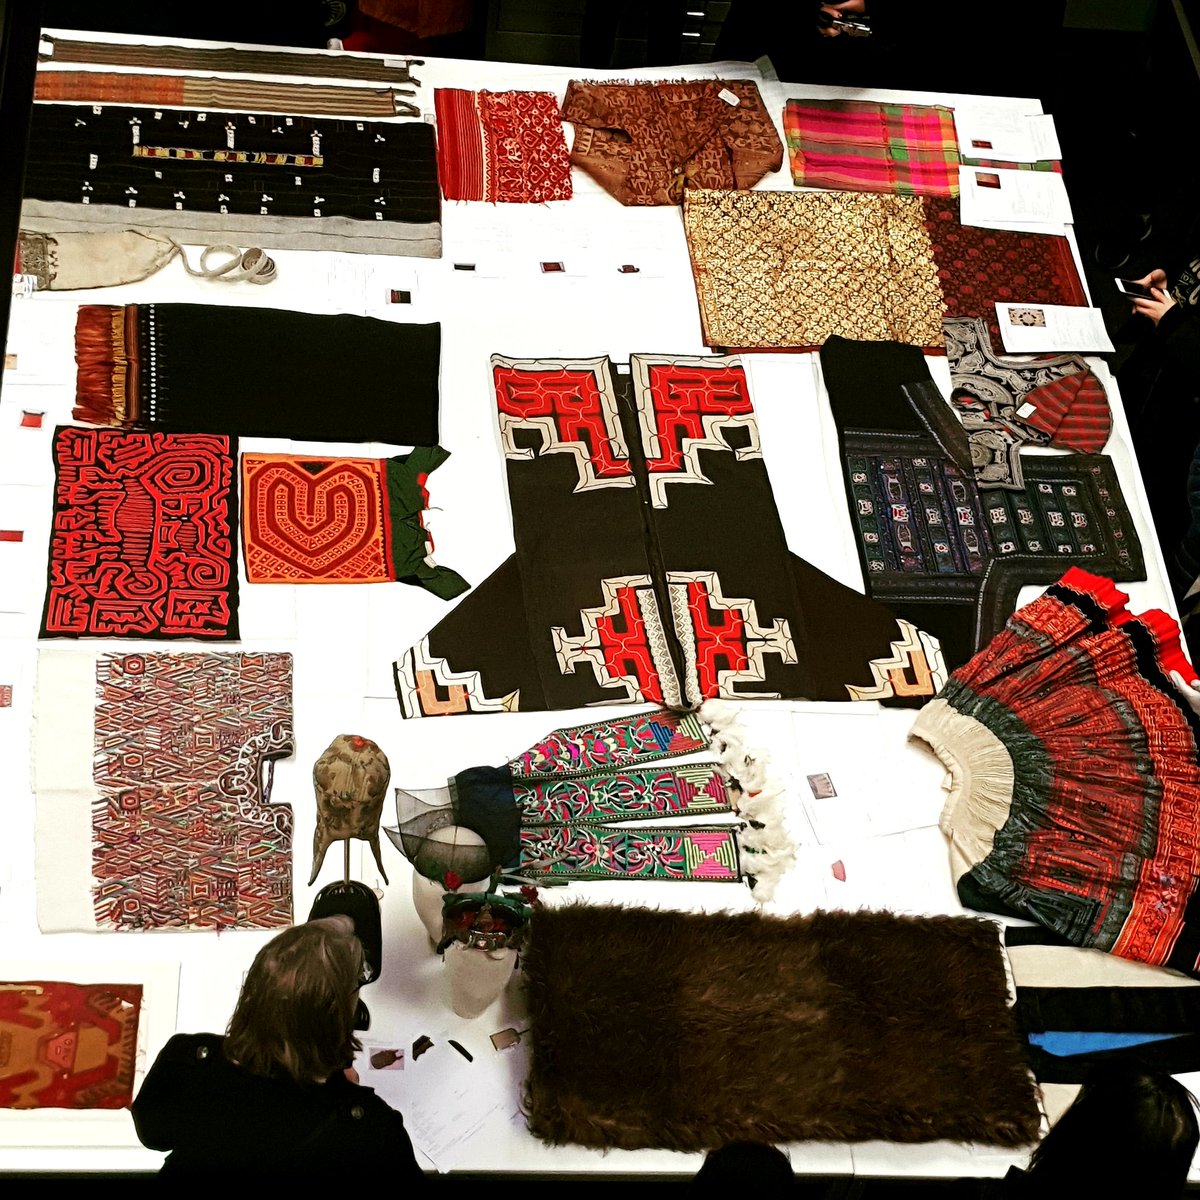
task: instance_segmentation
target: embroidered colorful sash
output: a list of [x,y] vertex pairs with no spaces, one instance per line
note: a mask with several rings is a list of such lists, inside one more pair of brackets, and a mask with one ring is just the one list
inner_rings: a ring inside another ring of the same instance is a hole
[[523,822],[530,825],[565,824],[596,824],[611,820],[660,819],[666,817],[703,815],[731,811],[731,804],[724,778],[715,763],[698,763],[694,765],[643,771],[580,773],[567,778],[541,783],[523,783],[514,778],[513,793]]
[[394,581],[416,584],[447,600],[470,587],[456,572],[432,563],[432,541],[422,521],[429,502],[426,484],[429,473],[449,457],[441,447],[431,447],[386,460],[255,454],[242,455],[243,544],[247,579],[249,583],[368,583]]
[[[38,804],[37,867],[39,922],[43,932],[72,929],[104,930],[278,928],[292,923],[292,810],[270,802],[274,760],[292,754],[292,659],[281,653],[78,654],[45,649],[40,654],[35,733],[35,789]],[[83,744],[86,753],[63,750]]]
[[438,441],[440,324],[408,325],[350,314],[318,315],[275,309],[197,304],[82,305],[76,322],[77,400],[72,414],[77,420],[104,425],[324,441],[353,441],[432,446]]
[[137,1052],[142,986],[131,984],[83,984],[49,981],[0,983],[0,1108],[26,1110],[46,1108],[83,1109],[126,1109],[132,1101]]
[[727,826],[695,826],[684,829],[616,829],[602,825],[560,824],[522,829],[517,873],[525,877],[580,881],[626,879],[726,882],[741,882],[742,875],[735,830]]
[[[766,901],[794,851],[783,824],[776,786],[767,784],[762,753],[746,752],[735,719],[708,706],[698,715],[662,710],[555,731],[503,767],[473,767],[454,775],[446,788],[421,791],[396,789],[398,827],[387,835],[425,878],[486,878],[499,867],[522,878],[569,880],[665,879],[737,882],[746,874],[758,900]],[[752,825],[646,824],[653,820],[713,817],[737,811]],[[468,829],[484,840],[483,846],[451,835],[457,829]],[[696,757],[716,750],[722,758]],[[661,762],[665,756],[684,761]]]
[[945,107],[860,101],[788,99],[782,117],[794,184],[804,187],[911,195],[957,196],[959,191],[958,176],[959,155],[952,110]]
[[697,714],[663,711],[555,730],[510,762],[514,777],[533,780],[561,778],[579,772],[630,768],[666,757],[673,757],[708,749],[709,738]]
[[49,581],[40,630],[41,637],[172,638],[237,639],[236,489],[234,479],[235,439],[217,434],[146,433],[59,427],[53,445],[56,477],[49,551]]
[[936,692],[940,660],[937,642],[789,553],[764,465],[745,373],[737,359],[635,356],[624,380],[606,360],[492,360],[501,435],[507,463],[516,553],[394,664],[397,693],[405,716],[576,708],[605,701],[690,706],[708,698],[919,699]]
[[975,484],[967,436],[942,398],[918,350],[891,343],[862,343],[833,337],[821,350],[821,366],[840,439],[847,495],[869,595],[939,639],[948,665],[962,664],[1003,626],[1023,585],[1054,582],[1066,562],[1085,562],[1124,580],[1145,578],[1141,548],[1110,458],[1084,455],[1030,457],[1025,464],[1025,486],[1022,491],[998,490],[983,498]]
[[800,193],[775,191],[733,192],[688,191],[684,201],[684,223],[706,345],[738,349],[816,349],[830,336],[897,341],[940,349],[945,305],[920,197],[833,192]]
[[782,166],[784,148],[755,83],[747,80],[692,80],[638,83],[570,81],[562,106],[562,119],[576,125],[570,160],[625,205],[679,204],[688,189],[747,189]]
[[423,121],[389,122],[255,112],[42,103],[34,105],[24,187],[23,224],[65,233],[145,223],[185,244],[228,242],[245,246],[440,257],[441,243],[434,129]]
[[928,742],[954,774],[941,825],[951,838],[960,898],[970,907],[1022,916],[1046,926],[1074,944],[1197,975],[1200,969],[1200,721],[1168,677],[1175,670],[1187,681],[1196,674],[1180,650],[1178,625],[1164,612],[1129,613],[1126,598],[1110,581],[1072,567],[1057,585],[1015,613],[988,647],[955,672],[942,694],[921,713],[910,735]]
[[439,180],[445,199],[521,203],[538,203],[571,198],[570,162],[557,99],[549,92],[477,92],[459,89],[436,89],[434,96],[438,136],[437,155]]

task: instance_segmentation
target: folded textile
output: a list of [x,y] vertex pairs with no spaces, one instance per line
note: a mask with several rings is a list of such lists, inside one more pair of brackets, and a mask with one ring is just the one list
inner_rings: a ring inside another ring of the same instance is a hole
[[530,1062],[524,1098],[530,1132],[546,1141],[604,1148],[702,1150],[737,1141],[961,1141],[1016,1147],[1036,1139],[1040,1115],[1010,1011],[999,932],[992,923],[964,917],[905,917],[882,912],[823,912],[780,919],[756,914],[701,914],[567,904],[535,910],[522,962],[529,1013]]
[[1005,627],[978,655],[954,672],[944,690],[921,712],[909,736],[928,742],[952,774],[940,825],[948,835],[960,899],[970,907],[1035,920],[1076,945],[1200,975],[1200,720],[1172,683],[1169,672],[1196,677],[1181,649],[1178,625],[1158,609],[1135,616],[1126,609],[1127,597],[1108,580],[1072,567],[1057,584],[1013,615]]
[[96,104],[149,104],[189,108],[243,110],[247,108],[268,108],[280,112],[360,116],[420,115],[420,111],[391,89],[214,77],[85,71],[40,70],[35,77],[35,100],[40,101],[83,101]]
[[275,309],[195,304],[81,305],[76,324],[77,397],[72,416],[86,423],[161,430],[332,441],[379,441],[397,445],[434,446],[438,440],[440,324],[411,325],[349,314],[321,315]]
[[515,91],[501,92],[436,89],[434,97],[438,136],[437,155],[439,180],[443,195],[447,200],[535,203],[569,199],[572,194],[569,157],[557,100],[552,93]]
[[650,82],[620,82],[570,81],[562,104],[561,119],[576,125],[570,160],[624,205],[680,204],[687,190],[747,189],[782,166],[784,148],[754,81],[710,79]]
[[152,45],[81,40],[43,32],[39,44],[39,61],[71,62],[178,71],[211,69],[229,73],[310,76],[371,80],[393,83],[419,83],[411,75],[410,69],[415,60],[403,57],[336,53],[325,50],[296,51],[272,47],[247,47],[156,44]]
[[1112,426],[1112,417],[1104,387],[1091,371],[1085,370],[1047,382],[1026,394],[1024,412],[1021,417],[1027,424],[1049,436],[1049,443],[1057,447],[1089,452],[1099,452],[1107,442]]
[[946,317],[977,317],[985,320],[994,346],[1003,345],[994,307],[996,301],[1086,306],[1088,301],[1068,238],[1063,236],[976,227],[960,223],[958,201],[930,197],[925,200],[926,226],[946,304]]
[[418,585],[447,600],[470,587],[455,571],[432,562],[433,544],[423,522],[428,502],[427,475],[450,456],[439,446],[388,459],[323,458],[280,454],[243,454],[242,459],[242,534],[247,580],[251,583],[367,583],[397,581]]
[[734,349],[815,349],[832,336],[893,341],[940,349],[945,306],[920,197],[836,192],[724,192],[690,190],[684,198],[684,223],[706,345]]
[[952,110],[947,107],[861,101],[788,99],[783,118],[794,184],[803,187],[916,195],[956,196],[959,192],[958,175],[959,156]]
[[[1015,1014],[1019,1030],[1030,1040],[1029,1062],[1040,1083],[1051,1088],[1056,1109],[1072,1100],[1078,1087],[1102,1068],[1115,1065],[1178,1074],[1200,1069],[1200,981],[1170,970],[1076,946],[1042,926],[1007,926],[1004,938],[1011,976],[1016,990]],[[1136,1037],[1136,1044],[1075,1047],[1078,1052],[1067,1055],[1052,1053],[1034,1040],[1050,1030],[1061,1036],[1103,1034]]]

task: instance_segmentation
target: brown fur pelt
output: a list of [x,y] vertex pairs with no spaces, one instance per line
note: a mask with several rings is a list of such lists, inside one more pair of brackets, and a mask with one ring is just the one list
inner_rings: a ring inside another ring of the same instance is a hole
[[1006,1000],[1006,979],[998,931],[991,922],[965,917],[914,918],[879,912],[821,912],[805,917],[775,918],[753,913],[711,915],[569,904],[535,912],[522,964],[529,1001],[532,1050],[525,1100],[530,1130],[547,1141],[633,1149],[653,1146],[693,1152],[740,1140],[776,1143],[802,1140],[919,1142],[942,1139],[1016,1147],[1036,1140],[1039,1117],[1031,1078]]

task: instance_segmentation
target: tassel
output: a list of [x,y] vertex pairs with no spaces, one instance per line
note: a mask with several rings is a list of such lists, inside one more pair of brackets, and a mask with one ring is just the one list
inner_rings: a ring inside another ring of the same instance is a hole
[[782,799],[783,787],[770,776],[768,755],[747,745],[745,731],[736,708],[724,702],[709,700],[700,707],[699,715],[712,735],[712,748],[736,787],[736,810],[749,822],[738,835],[739,845],[750,861],[743,861],[743,871],[750,877],[752,895],[757,903],[764,904],[770,901],[780,880],[794,865],[796,845],[786,827]]
[[77,393],[73,416],[78,420],[105,426],[124,426],[130,416],[129,389],[136,388],[136,306],[81,305],[78,311],[75,336],[75,356],[77,364]]

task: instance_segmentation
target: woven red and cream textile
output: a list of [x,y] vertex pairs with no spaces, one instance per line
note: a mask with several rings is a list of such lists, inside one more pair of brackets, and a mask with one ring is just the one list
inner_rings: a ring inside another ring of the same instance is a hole
[[438,178],[446,200],[483,200],[492,202],[535,203],[572,198],[569,157],[558,102],[552,93],[516,91],[501,92],[437,89],[434,96],[438,138],[437,151]]

